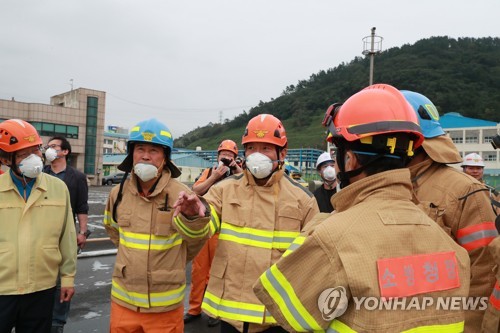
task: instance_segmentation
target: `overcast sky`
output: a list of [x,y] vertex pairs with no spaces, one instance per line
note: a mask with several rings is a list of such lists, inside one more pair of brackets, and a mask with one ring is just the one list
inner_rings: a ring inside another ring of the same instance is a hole
[[167,125],[176,137],[210,122],[218,122],[222,111],[222,119],[231,119],[245,110],[279,96],[286,86],[308,79],[311,74],[334,67],[360,56],[363,48],[362,37],[369,36],[372,27],[376,27],[376,33],[384,38],[382,46],[384,50],[434,36],[465,37],[500,37],[500,0],[422,0],[418,1],[374,0],[343,1],[333,0],[124,0],[48,0],[39,1],[2,0],[0,8],[0,100],[14,97],[17,101],[48,104],[51,96],[71,90],[71,79],[75,88],[82,87],[106,92],[106,124],[129,128],[143,119],[156,117]]

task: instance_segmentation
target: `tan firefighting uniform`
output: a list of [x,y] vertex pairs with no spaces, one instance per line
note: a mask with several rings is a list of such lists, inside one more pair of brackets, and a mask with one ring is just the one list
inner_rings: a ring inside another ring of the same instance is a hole
[[500,263],[500,237],[496,237],[488,246],[496,264],[495,268],[496,276],[496,280],[494,288],[489,298],[489,302],[488,307],[484,315],[481,332],[486,333],[500,333],[500,271],[499,267]]
[[217,250],[211,267],[209,283],[204,298],[202,308],[209,316],[219,317],[243,332],[243,322],[249,322],[249,332],[260,332],[276,323],[252,291],[252,285],[262,273],[278,260],[310,219],[319,212],[315,198],[310,192],[284,174],[284,170],[280,169],[272,175],[264,186],[258,186],[248,170],[213,185],[204,197],[210,205],[212,215],[211,226],[212,232],[220,231]]
[[[144,197],[138,193],[136,177],[133,173],[131,179],[126,181],[123,188],[123,198],[117,207],[116,222],[113,218],[113,207],[119,191],[119,186],[115,186],[111,192],[105,210],[104,224],[111,239],[118,248],[112,280],[112,301],[122,306],[137,312],[150,312],[154,313],[171,311],[183,305],[186,271],[186,262],[192,259],[203,245],[203,239],[208,236],[208,217],[197,218],[189,222],[189,232],[195,235],[191,238],[184,239],[174,226],[172,206],[178,197],[180,191],[191,193],[189,188],[175,179],[171,178],[170,172],[164,170],[154,190],[150,196]],[[165,200],[168,193],[167,209],[165,209]],[[174,220],[186,218],[181,215]]]
[[[424,161],[411,167],[410,168],[416,201],[420,201],[422,206],[429,216],[449,234],[454,240],[468,251],[471,263],[471,275],[470,296],[477,297],[490,297],[494,283],[494,275],[493,271],[494,261],[486,246],[498,235],[494,222],[494,215],[489,198],[488,193],[480,182],[460,171],[444,164],[435,162],[428,156]],[[479,332],[484,311],[476,310],[474,311],[466,311],[466,332]],[[467,195],[477,190],[477,192],[467,197]]]
[[[263,274],[255,284],[254,291],[280,325],[291,332],[298,331],[315,331],[328,329],[328,332],[400,332],[408,330],[412,332],[459,332],[463,330],[464,313],[461,309],[454,311],[436,310],[437,296],[467,296],[469,287],[469,259],[466,251],[449,237],[411,201],[411,185],[408,169],[383,172],[360,180],[343,189],[330,199],[337,212],[315,227],[308,237],[300,236],[293,244],[297,246]],[[338,318],[322,317],[330,312],[325,308],[330,302],[323,303],[319,297],[329,288],[337,288],[348,302],[345,313],[338,312]],[[399,297],[400,303],[389,310],[371,310],[362,306],[357,309],[353,298],[372,297],[381,300],[389,301],[393,297]],[[411,298],[414,294],[423,305],[422,297],[432,297],[434,304],[415,310],[405,310],[409,303],[401,304],[402,297]],[[435,285],[438,281],[443,284],[439,288]]]

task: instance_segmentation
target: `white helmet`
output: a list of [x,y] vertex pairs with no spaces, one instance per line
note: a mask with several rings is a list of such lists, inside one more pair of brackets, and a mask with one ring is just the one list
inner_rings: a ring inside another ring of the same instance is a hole
[[316,169],[318,169],[321,164],[325,162],[329,162],[329,161],[333,162],[333,160],[330,154],[331,153],[325,152],[318,157],[316,165]]
[[463,167],[468,166],[474,166],[485,167],[484,161],[480,155],[476,153],[470,153],[465,156],[463,162],[461,166]]

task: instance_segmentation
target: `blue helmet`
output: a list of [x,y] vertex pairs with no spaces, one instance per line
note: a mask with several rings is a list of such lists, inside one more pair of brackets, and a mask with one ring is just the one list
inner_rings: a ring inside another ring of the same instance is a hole
[[128,149],[131,149],[131,144],[137,142],[141,142],[160,145],[161,147],[169,148],[171,152],[173,148],[173,140],[172,135],[170,131],[167,126],[157,120],[155,118],[139,122],[138,124],[131,129],[128,142]]
[[405,90],[401,90],[401,92],[412,107],[417,115],[422,132],[425,138],[433,138],[439,136],[446,134],[439,123],[439,114],[434,104],[428,98],[423,95],[419,93]]
[[124,161],[117,168],[126,172],[131,172],[133,161],[133,154],[134,144],[140,142],[159,145],[166,149],[166,161],[165,168],[170,170],[173,178],[177,178],[181,174],[180,170],[176,167],[170,159],[170,156],[173,149],[173,137],[168,127],[156,119],[153,118],[148,120],[142,121],[132,128],[129,135],[129,139],[127,145],[127,152],[128,154]]

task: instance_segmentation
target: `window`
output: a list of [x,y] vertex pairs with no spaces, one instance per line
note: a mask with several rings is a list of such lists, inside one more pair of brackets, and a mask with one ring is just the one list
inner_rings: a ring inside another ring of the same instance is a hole
[[461,137],[457,138],[452,138],[453,143],[458,144],[459,144],[463,143],[463,138]]
[[476,136],[467,136],[465,140],[465,143],[479,143],[478,137]]
[[78,138],[78,127],[76,126],[67,125],[50,123],[40,122],[31,122],[31,123],[39,133],[41,135],[53,137],[51,136],[63,136],[67,138],[71,138],[76,139]]
[[67,133],[66,129],[66,125],[60,125],[56,124],[55,127],[55,133],[59,135],[65,135]]
[[484,161],[491,161],[493,162],[497,160],[497,157],[496,152],[485,152],[483,153],[484,159]]
[[70,138],[78,138],[78,129],[80,129],[76,126],[69,126],[68,124],[67,129],[67,137]]

